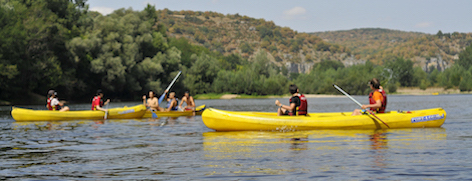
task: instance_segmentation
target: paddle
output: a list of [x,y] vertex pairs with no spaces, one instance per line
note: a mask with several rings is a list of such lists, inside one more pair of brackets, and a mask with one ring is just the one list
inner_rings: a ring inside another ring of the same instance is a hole
[[106,108],[104,109],[106,109],[104,117],[104,121],[105,120],[107,119],[108,109],[108,104],[110,103],[107,103]]
[[[356,103],[361,107],[362,107],[362,104],[360,103],[356,100],[343,90],[339,87],[337,85],[333,84],[334,87],[349,98]],[[372,115],[379,120],[389,128],[390,128],[386,123],[379,118],[371,111],[366,109],[366,111],[367,111]]]
[[179,71],[179,72],[167,88],[164,92],[160,97],[158,100],[158,104],[160,104],[164,98],[166,93],[167,92],[169,91],[171,87],[175,82],[177,78],[178,78],[181,73],[181,71]]

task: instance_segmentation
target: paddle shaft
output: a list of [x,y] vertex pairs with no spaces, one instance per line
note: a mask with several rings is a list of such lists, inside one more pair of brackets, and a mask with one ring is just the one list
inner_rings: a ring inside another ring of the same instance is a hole
[[[362,104],[360,103],[347,93],[339,87],[337,85],[333,84],[334,87],[349,98],[356,103],[361,107],[362,107]],[[369,113],[379,120],[389,128],[390,128],[387,124],[375,115],[372,111],[368,110],[367,110]]]
[[108,108],[108,104],[107,102],[106,108],[104,109],[106,109],[104,117],[104,120],[108,119],[107,118]]
[[168,92],[177,79],[181,73],[181,71],[179,71],[179,72],[167,88],[166,90],[161,96],[158,100],[158,104],[160,104],[164,98],[166,93],[167,92]]
[[362,107],[362,104],[356,100],[351,96],[339,87],[338,86],[333,84],[334,87],[349,98],[356,103],[361,107]]

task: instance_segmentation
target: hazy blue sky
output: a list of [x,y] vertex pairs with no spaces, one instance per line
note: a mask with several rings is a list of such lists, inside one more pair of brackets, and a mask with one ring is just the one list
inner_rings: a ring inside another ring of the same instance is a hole
[[383,28],[407,31],[423,32],[434,34],[440,30],[444,33],[461,32],[472,32],[472,0],[393,0],[389,1],[383,0],[295,0],[288,1],[276,0],[155,0],[88,0],[89,9],[106,14],[110,13],[114,10],[121,8],[130,8],[141,11],[148,4],[155,5],[156,9],[162,9],[167,8],[174,11],[176,10],[211,11],[227,14],[236,14],[245,15],[256,18],[262,18],[266,20],[271,21],[280,26],[286,26],[291,28],[300,32],[313,32],[337,30],[346,30],[358,28]]

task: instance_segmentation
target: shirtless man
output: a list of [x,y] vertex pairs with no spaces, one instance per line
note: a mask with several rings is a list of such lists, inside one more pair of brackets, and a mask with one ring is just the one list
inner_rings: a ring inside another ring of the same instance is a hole
[[[179,108],[182,110],[195,110],[195,104],[194,100],[192,96],[190,96],[188,91],[186,91],[183,96],[181,101],[179,105]],[[186,105],[184,108],[182,108],[182,105],[185,101]]]
[[151,90],[150,92],[149,90],[149,100],[148,98],[146,103],[146,97],[144,94],[143,99],[143,104],[147,107],[152,111],[157,111],[159,106],[158,105],[158,99],[159,98],[155,97],[155,93]]

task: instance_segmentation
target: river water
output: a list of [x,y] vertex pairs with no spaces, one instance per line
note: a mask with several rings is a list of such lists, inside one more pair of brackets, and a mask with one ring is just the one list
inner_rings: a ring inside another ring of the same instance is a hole
[[[15,122],[10,115],[11,107],[0,107],[0,179],[19,179],[34,180],[38,179],[103,180],[210,180],[310,180],[314,179],[331,180],[459,180],[472,179],[472,95],[400,96],[400,95],[389,96],[388,110],[409,110],[442,107],[448,112],[445,124],[440,128],[375,130],[322,130],[287,132],[215,132],[204,125],[201,116],[191,117],[147,119],[113,120],[99,121],[81,120],[57,122]],[[275,111],[274,99],[237,99],[233,100],[197,100],[198,105],[204,104],[219,109],[249,111]],[[309,112],[327,112],[350,111],[358,107],[344,96],[334,98],[309,98]],[[109,107],[132,106],[140,102],[111,103]],[[73,110],[88,109],[90,104],[67,105]],[[367,103],[366,96],[354,96],[363,103]],[[36,106],[21,106],[44,110],[44,105]],[[288,100],[281,100],[286,105]]]

